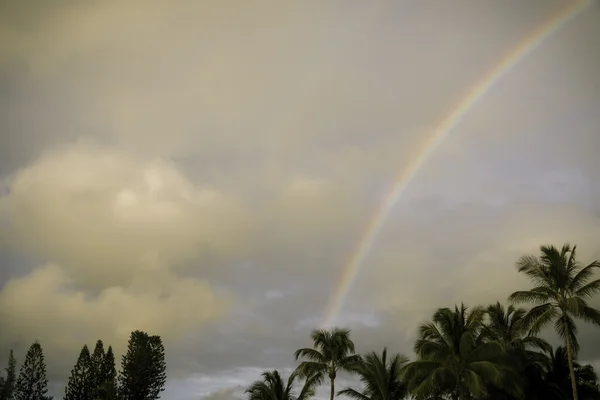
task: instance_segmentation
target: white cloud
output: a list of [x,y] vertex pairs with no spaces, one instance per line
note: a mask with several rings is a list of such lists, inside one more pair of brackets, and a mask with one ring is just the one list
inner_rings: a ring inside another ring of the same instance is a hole
[[127,282],[140,270],[170,268],[208,251],[214,254],[234,253],[242,249],[247,218],[240,204],[212,187],[197,187],[178,172],[175,166],[162,160],[141,161],[103,148],[78,145],[50,153],[19,173],[12,182],[10,194],[3,199],[10,221],[24,248],[38,252],[42,257],[59,263],[76,275],[80,283],[99,287]]

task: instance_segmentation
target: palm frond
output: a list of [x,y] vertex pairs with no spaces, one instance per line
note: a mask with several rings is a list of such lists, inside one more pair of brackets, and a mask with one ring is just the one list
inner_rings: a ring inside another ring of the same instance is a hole
[[323,373],[317,373],[310,376],[306,379],[304,384],[296,400],[308,400],[314,396],[316,387],[317,387],[323,383],[325,376]]
[[546,293],[541,293],[540,291],[528,290],[526,291],[517,291],[511,294],[508,298],[509,302],[516,304],[523,303],[532,303],[537,305],[541,304],[546,303],[551,299]]
[[322,363],[323,363],[327,362],[326,358],[322,353],[315,349],[311,348],[303,348],[295,351],[294,355],[296,360],[297,360],[301,357],[311,361]]
[[295,371],[301,377],[305,378],[313,375],[320,374],[326,375],[328,372],[328,366],[326,363],[322,363],[311,361],[304,361],[299,364]]
[[[474,307],[466,314],[465,323],[464,322],[466,330],[474,331],[478,330],[482,326],[486,313],[485,307],[479,305]],[[467,311],[467,308],[463,305],[461,305],[464,311]]]
[[372,400],[371,398],[351,388],[347,388],[342,390],[338,391],[337,396],[343,395],[352,399],[361,400]]
[[584,303],[580,308],[580,313],[576,316],[587,322],[600,326],[600,310],[591,307]]
[[536,349],[546,353],[552,350],[552,346],[545,340],[536,336],[529,336],[522,339],[523,345],[524,343],[524,348],[532,349]]
[[550,284],[550,278],[544,266],[537,257],[531,255],[527,255],[520,258],[517,262],[517,266],[518,272],[523,273],[529,277],[532,282],[539,286],[544,286]]
[[574,291],[574,295],[578,297],[584,298],[588,298],[595,294],[600,293],[600,279],[598,279],[583,285],[579,287],[579,288]]
[[351,355],[341,359],[337,361],[337,368],[339,369],[346,370],[350,370],[355,367],[362,364],[363,360],[362,356],[357,354],[353,355]]
[[577,290],[581,287],[593,276],[593,272],[594,268],[600,268],[600,260],[596,260],[588,265],[580,269],[572,278],[569,285],[569,288],[572,292]]
[[524,316],[523,321],[523,326],[527,329],[529,329],[529,335],[537,335],[541,330],[555,319],[559,314],[559,313],[555,305],[551,303],[548,303],[540,305],[534,307]]
[[470,364],[482,361],[489,361],[498,362],[505,354],[504,350],[499,343],[495,342],[488,342],[480,345],[476,347],[465,356],[465,361]]

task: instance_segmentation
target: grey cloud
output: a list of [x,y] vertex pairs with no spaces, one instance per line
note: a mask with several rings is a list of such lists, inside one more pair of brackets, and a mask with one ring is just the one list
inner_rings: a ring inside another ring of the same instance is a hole
[[214,392],[206,396],[202,397],[202,399],[207,400],[222,400],[241,399],[243,398],[241,392],[243,392],[244,388],[232,388],[222,389]]

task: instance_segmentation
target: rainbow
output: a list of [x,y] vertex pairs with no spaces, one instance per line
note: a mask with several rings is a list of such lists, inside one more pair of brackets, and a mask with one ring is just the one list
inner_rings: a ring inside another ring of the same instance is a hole
[[431,134],[415,153],[416,154],[402,170],[398,173],[397,178],[385,200],[370,219],[356,249],[352,254],[347,265],[343,267],[335,288],[325,311],[322,327],[333,327],[350,290],[356,280],[361,267],[385,221],[397,200],[400,198],[419,171],[443,141],[475,104],[503,77],[517,64],[534,50],[549,37],[578,15],[585,9],[592,4],[591,0],[577,2],[560,13],[530,34],[513,49],[492,69],[477,82],[448,114],[444,117]]

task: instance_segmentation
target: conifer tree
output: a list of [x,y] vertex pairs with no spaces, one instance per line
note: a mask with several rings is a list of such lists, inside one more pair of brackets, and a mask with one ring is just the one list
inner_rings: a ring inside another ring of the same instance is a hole
[[106,382],[100,385],[97,390],[95,400],[122,400],[122,397],[119,393],[116,380],[112,382]]
[[109,346],[100,366],[98,380],[98,386],[106,383],[114,385],[117,376],[115,364],[115,359],[112,348],[113,347]]
[[8,362],[8,365],[6,369],[6,376],[3,380],[2,388],[0,390],[0,400],[12,400],[14,397],[14,392],[16,381],[16,360],[13,353],[13,350],[10,350]]
[[15,385],[14,400],[48,400],[46,394],[48,390],[47,387],[48,381],[46,375],[46,369],[43,352],[40,344],[37,341],[32,344],[27,353],[23,364],[20,369],[19,375]]
[[91,387],[96,388],[102,383],[101,373],[101,369],[105,354],[104,348],[102,340],[97,340],[93,353],[91,356],[91,366],[92,370],[89,379]]
[[77,362],[71,372],[65,391],[65,400],[93,400],[93,387],[90,378],[92,374],[92,366],[90,353],[87,345],[84,345],[78,357]]
[[120,386],[120,390],[124,400],[156,400],[160,398],[160,394],[164,389],[166,378],[165,372],[166,368],[164,349],[160,336],[149,336],[146,332],[138,331],[133,331],[129,340],[127,353],[122,358],[122,370],[119,378]]

